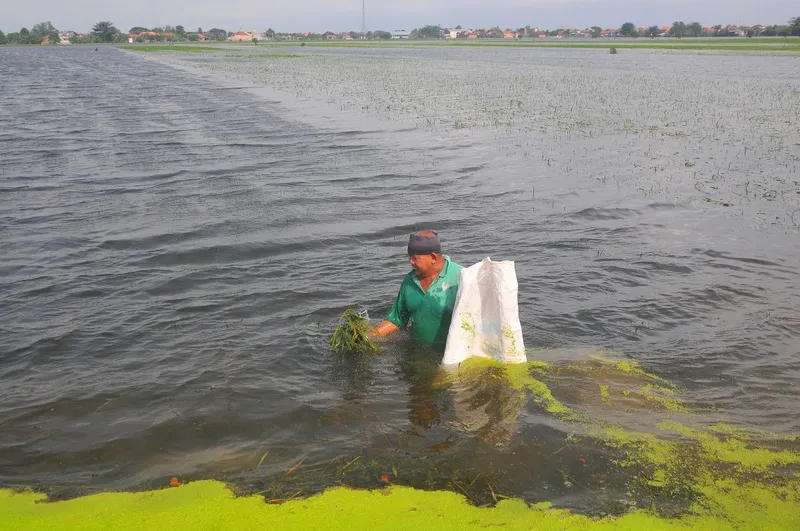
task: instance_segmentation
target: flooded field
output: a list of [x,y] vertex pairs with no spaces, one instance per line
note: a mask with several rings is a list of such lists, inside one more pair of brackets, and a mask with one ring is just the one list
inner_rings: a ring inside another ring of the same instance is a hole
[[[3,240],[0,381],[6,396],[0,408],[0,486],[42,488],[58,499],[108,490],[134,490],[211,477],[276,503],[300,499],[334,486],[381,488],[390,484],[453,491],[482,507],[512,497],[599,517],[643,509],[662,517],[711,514],[748,529],[763,502],[763,522],[782,522],[798,508],[800,363],[800,175],[800,63],[797,56],[553,49],[240,47],[203,52],[17,48],[0,51],[8,83],[1,110]],[[516,260],[522,322],[530,365],[511,368],[476,363],[452,375],[439,370],[440,353],[418,348],[402,335],[383,345],[382,354],[347,360],[331,356],[327,340],[346,306],[366,310],[376,322],[388,311],[407,266],[403,252],[408,233],[424,226],[439,229],[451,258],[467,266],[485,257]],[[32,99],[27,88],[47,71],[55,78]]]
[[483,142],[511,157],[529,161],[531,171],[543,162],[560,175],[575,174],[654,197],[712,205],[758,224],[800,228],[798,160],[800,156],[800,135],[796,126],[800,105],[800,87],[796,73],[800,56],[715,55],[631,50],[618,56],[609,56],[605,50],[565,50],[468,48],[464,49],[334,49],[304,53],[300,47],[275,50],[241,48],[201,57],[188,56],[185,60],[228,76],[268,86],[300,101],[326,102],[333,108],[408,123],[455,138],[479,136]]

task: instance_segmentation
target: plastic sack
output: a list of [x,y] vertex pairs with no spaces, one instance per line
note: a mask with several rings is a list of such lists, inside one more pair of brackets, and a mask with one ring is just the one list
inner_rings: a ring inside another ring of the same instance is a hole
[[473,356],[487,357],[506,363],[523,363],[527,361],[518,310],[518,287],[514,261],[493,261],[487,257],[482,261],[461,271],[458,291],[442,364],[447,365],[455,365]]

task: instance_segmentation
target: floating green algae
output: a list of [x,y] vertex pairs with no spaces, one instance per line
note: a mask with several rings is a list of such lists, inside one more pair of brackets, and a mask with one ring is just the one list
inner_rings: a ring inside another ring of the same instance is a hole
[[454,378],[459,379],[463,382],[473,382],[488,378],[496,378],[505,380],[515,389],[523,394],[527,389],[531,394],[531,399],[550,413],[562,420],[575,419],[576,412],[566,406],[554,397],[549,387],[543,382],[533,377],[531,373],[549,371],[550,365],[543,362],[533,362],[518,364],[505,364],[489,358],[473,357],[462,362]]
[[656,405],[671,412],[682,413],[688,413],[688,409],[676,399],[674,390],[666,387],[649,384],[647,384],[639,390],[633,390],[623,391],[622,394],[627,398],[634,397],[638,397],[651,404]]
[[600,385],[599,387],[601,399],[605,404],[610,406],[611,405],[610,392],[609,387],[606,385]]
[[393,529],[475,529],[495,527],[512,530],[684,530],[689,529],[794,530],[800,516],[800,495],[796,486],[770,490],[756,484],[738,485],[726,479],[706,484],[704,502],[693,505],[691,513],[679,518],[662,518],[647,510],[638,510],[620,517],[593,518],[554,508],[548,502],[530,506],[519,500],[501,500],[493,508],[479,508],[468,504],[464,497],[451,492],[428,492],[396,486],[380,490],[364,491],[336,488],[315,497],[278,504],[266,504],[261,496],[236,497],[222,482],[200,481],[173,488],[137,493],[104,493],[66,501],[45,504],[45,495],[0,490],[0,528],[22,531],[48,529],[70,530],[229,529],[329,529],[368,530],[387,526]]
[[612,366],[621,372],[639,376],[658,381],[665,385],[672,386],[674,385],[655,374],[644,371],[636,361],[624,360],[612,360],[604,355],[609,354],[612,352],[605,350],[595,353],[587,353],[587,356],[592,359],[602,362],[604,364]]
[[682,435],[688,439],[696,441],[699,446],[699,451],[703,453],[705,460],[734,465],[738,472],[753,473],[765,473],[777,467],[787,467],[793,465],[800,465],[800,454],[789,450],[779,450],[775,451],[753,445],[750,436],[741,431],[723,431],[718,424],[715,428],[716,433],[703,431],[687,427],[675,422],[665,422],[659,427],[665,431],[673,431]]
[[[743,428],[733,428],[721,422],[704,426],[702,417],[694,416],[679,396],[680,391],[670,382],[643,369],[636,362],[615,361],[600,355],[588,353],[589,361],[580,361],[558,366],[541,362],[518,365],[503,365],[487,359],[467,360],[460,369],[462,379],[501,378],[521,392],[530,391],[532,400],[560,420],[574,425],[575,430],[567,439],[568,443],[596,444],[607,449],[617,466],[627,471],[627,488],[640,500],[651,500],[647,515],[672,518],[677,528],[691,528],[695,524],[713,529],[792,529],[800,525],[800,449],[797,437],[758,432],[755,436]],[[567,404],[557,399],[546,382],[557,383],[559,377],[580,378],[600,378],[605,382],[588,387],[597,390],[597,400],[589,399],[587,406]],[[667,420],[648,413],[655,421],[652,432],[638,432],[605,420],[596,414],[598,405],[604,406],[611,415],[633,399],[639,411],[663,412]],[[676,412],[698,424],[690,427],[668,418]],[[662,529],[653,522],[647,522],[648,528]]]

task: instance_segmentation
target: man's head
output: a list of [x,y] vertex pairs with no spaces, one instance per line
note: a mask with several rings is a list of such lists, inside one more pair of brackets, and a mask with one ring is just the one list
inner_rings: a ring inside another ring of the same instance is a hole
[[425,278],[439,273],[444,265],[444,258],[441,252],[441,246],[437,232],[429,230],[424,230],[410,235],[409,240],[408,249],[409,261],[418,278]]

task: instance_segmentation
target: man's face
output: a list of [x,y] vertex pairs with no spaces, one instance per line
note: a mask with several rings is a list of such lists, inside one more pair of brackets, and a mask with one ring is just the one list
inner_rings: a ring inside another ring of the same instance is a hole
[[436,270],[437,260],[437,256],[434,254],[427,254],[423,255],[409,255],[409,261],[418,278],[423,278],[431,275]]

